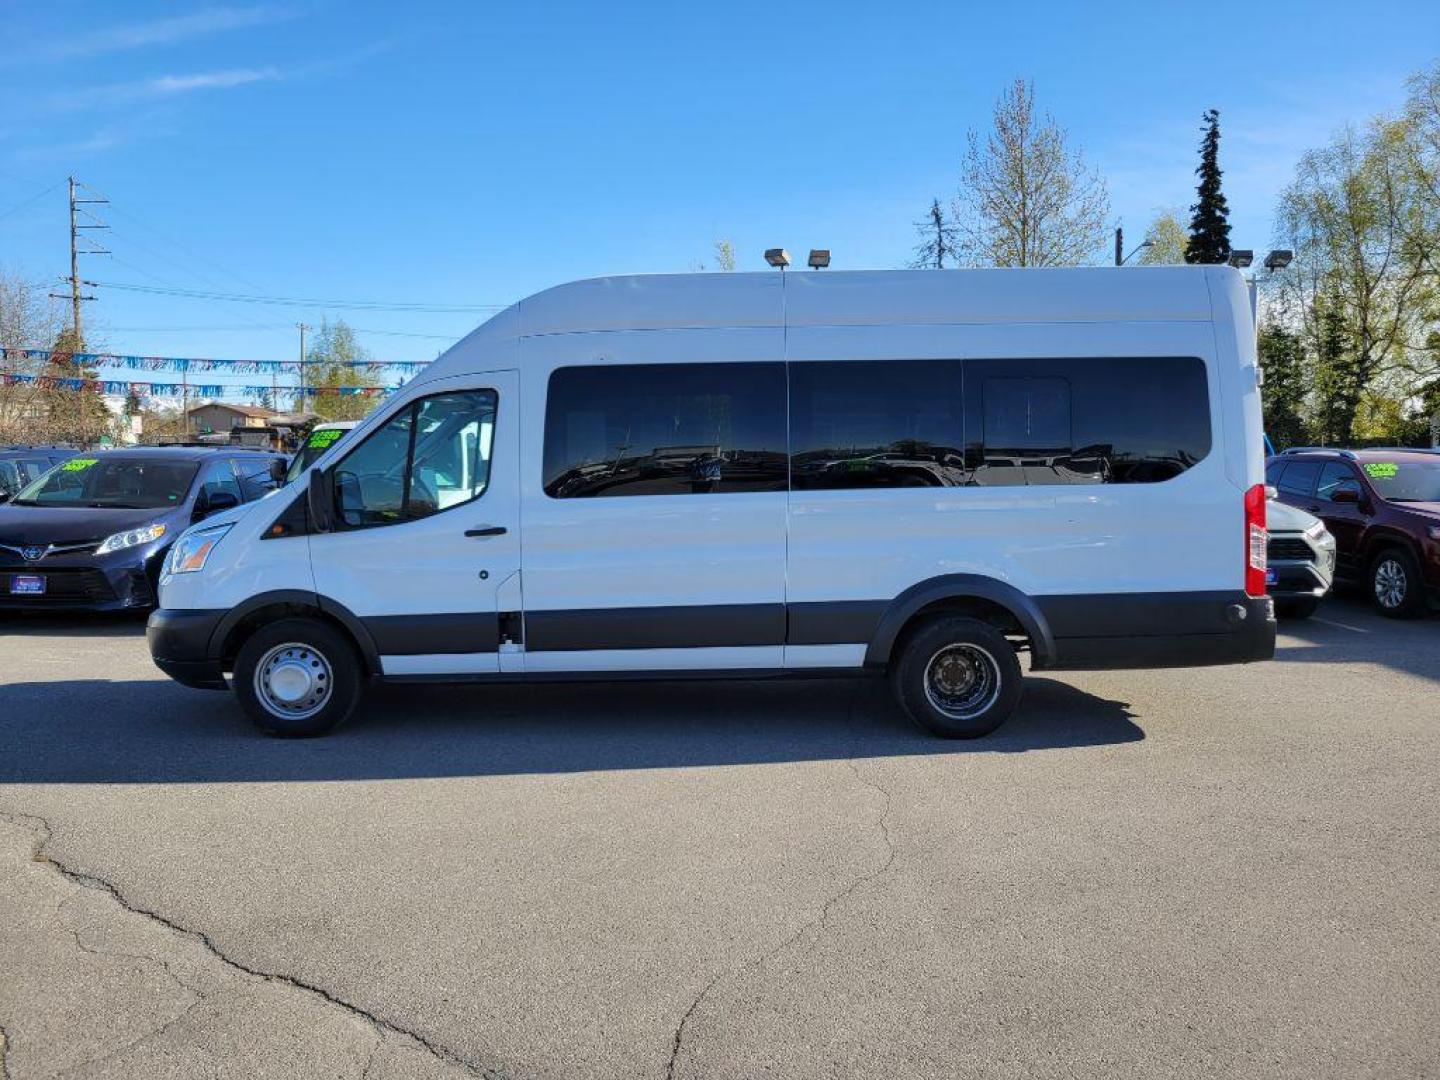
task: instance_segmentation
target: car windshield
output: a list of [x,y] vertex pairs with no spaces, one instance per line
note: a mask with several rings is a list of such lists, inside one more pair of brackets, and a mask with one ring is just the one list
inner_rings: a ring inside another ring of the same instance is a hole
[[322,428],[311,432],[302,448],[294,455],[287,472],[286,483],[292,482],[306,469],[346,433],[348,429]]
[[168,461],[130,457],[82,457],[70,460],[24,488],[13,501],[13,505],[126,509],[152,509],[172,507],[183,502],[198,469],[198,463],[191,461]]
[[1440,502],[1440,460],[1433,462],[1404,462],[1366,461],[1362,466],[1367,476],[1381,497],[1391,502]]

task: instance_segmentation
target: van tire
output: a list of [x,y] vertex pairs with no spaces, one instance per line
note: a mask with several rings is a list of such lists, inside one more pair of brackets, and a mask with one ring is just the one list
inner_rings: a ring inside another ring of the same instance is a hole
[[1022,675],[1015,649],[1003,634],[990,625],[973,618],[958,616],[941,616],[924,622],[907,636],[897,660],[891,666],[892,687],[900,705],[919,727],[940,737],[962,739],[981,737],[995,730],[1011,715],[1022,694]]
[[268,734],[281,737],[312,737],[332,732],[347,720],[358,703],[362,686],[363,667],[353,644],[340,630],[320,620],[300,617],[283,619],[261,627],[242,644],[233,667],[233,685],[242,707],[256,725]]
[[1367,576],[1367,581],[1370,600],[1381,614],[1391,618],[1406,619],[1418,617],[1425,608],[1424,585],[1417,562],[1405,548],[1389,547],[1380,551],[1372,561]]

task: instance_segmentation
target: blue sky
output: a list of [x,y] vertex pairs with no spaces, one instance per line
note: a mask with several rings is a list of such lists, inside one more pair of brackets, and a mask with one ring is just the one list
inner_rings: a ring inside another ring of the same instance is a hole
[[[1267,246],[1276,196],[1300,155],[1339,127],[1399,104],[1406,75],[1440,57],[1440,5],[1433,3],[1209,3],[1210,26],[1196,27],[1196,5],[1138,4],[612,4],[370,3],[306,0],[221,6],[0,1],[0,25],[12,46],[0,60],[8,107],[0,117],[0,264],[41,279],[67,272],[64,178],[69,172],[110,198],[111,257],[85,260],[84,275],[98,281],[237,293],[466,307],[507,303],[559,281],[606,273],[686,270],[711,261],[716,238],[733,239],[743,268],[761,269],[763,248],[830,246],[837,269],[903,266],[915,241],[912,223],[935,195],[950,196],[968,128],[985,126],[996,96],[1013,77],[1033,78],[1040,99],[1109,182],[1113,215],[1136,241],[1156,209],[1190,204],[1200,112],[1213,105],[1222,111],[1222,158],[1236,246]],[[428,359],[485,314],[261,306],[101,289],[86,311],[110,351],[283,360],[296,354],[295,322],[344,317],[384,359]],[[1195,33],[1211,44],[1209,53],[1186,42]]]

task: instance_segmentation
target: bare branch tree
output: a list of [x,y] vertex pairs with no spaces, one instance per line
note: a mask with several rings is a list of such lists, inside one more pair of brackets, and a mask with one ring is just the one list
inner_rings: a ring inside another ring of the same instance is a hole
[[971,265],[1030,267],[1079,265],[1091,261],[1106,241],[1109,201],[1105,181],[1087,168],[1081,152],[1068,149],[1066,133],[1049,114],[1036,114],[1033,85],[1017,79],[995,105],[993,130],[984,137],[972,130],[961,172],[961,188],[954,212],[962,254]]
[[915,259],[909,264],[912,269],[944,269],[948,257],[952,263],[957,262],[957,229],[945,215],[938,199],[934,199],[926,216],[914,224],[921,241],[914,249]]
[[[47,297],[45,287],[0,268],[0,346],[7,350],[0,371],[7,374],[34,377],[44,372],[45,360],[26,360],[13,350],[45,349],[58,339],[62,324],[62,311],[57,302]],[[45,404],[41,393],[34,384],[0,379],[0,443],[47,441]]]

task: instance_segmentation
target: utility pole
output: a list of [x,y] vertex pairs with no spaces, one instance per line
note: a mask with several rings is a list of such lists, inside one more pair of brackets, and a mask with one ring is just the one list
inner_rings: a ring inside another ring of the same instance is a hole
[[[81,187],[72,175],[69,179],[70,275],[66,280],[70,286],[69,297],[72,309],[71,352],[83,351],[84,346],[81,302],[96,300],[94,295],[81,295],[81,286],[94,284],[80,279],[78,258],[79,254],[96,255],[111,253],[97,245],[83,249],[79,246],[81,230],[94,229],[109,229],[108,225],[100,221],[88,211],[80,209],[84,204],[104,204],[110,201],[102,197],[84,198],[76,194]],[[49,294],[53,297],[65,299],[62,294]],[[80,221],[81,215],[88,218],[88,222]]]
[[309,327],[302,322],[296,324],[300,334],[299,371],[299,405],[297,411],[301,413],[305,412],[306,384],[305,365],[306,361],[305,344],[305,335]]

